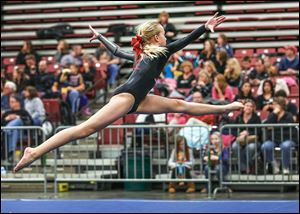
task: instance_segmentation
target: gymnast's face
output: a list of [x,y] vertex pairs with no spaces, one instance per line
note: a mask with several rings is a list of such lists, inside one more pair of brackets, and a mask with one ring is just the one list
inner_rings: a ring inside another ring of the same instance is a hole
[[165,31],[162,25],[158,25],[159,29],[159,33],[158,34],[154,36],[154,38],[156,42],[157,43],[161,46],[166,46],[166,42]]

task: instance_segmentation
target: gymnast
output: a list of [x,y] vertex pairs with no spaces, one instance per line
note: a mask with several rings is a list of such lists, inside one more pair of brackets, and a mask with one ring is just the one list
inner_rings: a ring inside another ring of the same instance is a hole
[[134,65],[133,72],[126,82],[115,90],[112,97],[108,103],[86,121],[78,125],[62,130],[35,148],[27,147],[24,151],[23,157],[12,171],[15,173],[29,165],[40,157],[48,152],[66,144],[71,141],[89,136],[93,133],[103,129],[113,122],[127,114],[133,113],[140,114],[157,114],[173,112],[174,113],[184,113],[193,115],[197,115],[227,112],[243,108],[243,104],[239,102],[235,102],[225,105],[213,105],[193,103],[187,102],[182,100],[172,99],[155,95],[148,95],[148,92],[151,90],[169,58],[172,54],[182,49],[198,38],[207,31],[213,32],[217,26],[225,21],[225,16],[219,16],[217,12],[213,17],[209,19],[206,23],[193,31],[185,37],[166,45],[166,39],[164,29],[159,23],[149,21],[140,25],[137,30],[137,34],[132,40],[131,44],[133,48],[133,53],[123,51],[119,47],[97,32],[90,26],[89,27],[93,35],[90,42],[96,39],[103,43],[108,50],[118,57],[133,61]]

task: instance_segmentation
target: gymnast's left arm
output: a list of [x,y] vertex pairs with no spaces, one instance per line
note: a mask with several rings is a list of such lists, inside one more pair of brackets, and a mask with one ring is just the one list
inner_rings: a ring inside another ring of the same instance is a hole
[[208,20],[205,25],[203,25],[193,31],[185,37],[177,40],[167,45],[167,48],[170,54],[172,54],[182,49],[192,42],[198,38],[208,30],[209,30],[212,32],[214,32],[214,30],[217,26],[225,21],[225,17],[223,16],[221,16],[217,17],[218,13],[216,13],[213,17]]

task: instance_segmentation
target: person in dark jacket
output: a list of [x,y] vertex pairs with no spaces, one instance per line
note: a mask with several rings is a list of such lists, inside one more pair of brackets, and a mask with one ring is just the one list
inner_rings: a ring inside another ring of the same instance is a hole
[[[253,166],[254,161],[260,144],[261,136],[261,129],[253,128],[243,128],[234,131],[236,136],[237,136],[236,140],[232,145],[232,149],[235,156],[237,156],[240,161],[239,166],[240,173],[250,173]],[[246,99],[244,104],[244,108],[242,113],[235,119],[235,124],[261,124],[261,120],[259,116],[255,113],[255,102],[250,99]]]
[[[14,94],[10,96],[9,105],[10,103],[10,110],[4,113],[1,118],[1,126],[10,127],[32,125],[32,121],[31,117],[27,111],[22,107],[22,100],[20,96]],[[4,131],[6,136],[5,136],[7,140],[5,142],[8,144],[4,146],[7,148],[8,154],[8,161],[12,162],[13,158],[13,155],[16,148],[17,143],[20,137],[20,130],[8,129]]]
[[168,44],[173,41],[174,37],[176,37],[177,33],[177,31],[175,27],[172,23],[169,23],[169,15],[166,11],[162,11],[159,16],[159,22],[163,27],[165,31],[165,35],[167,39],[167,44]]
[[[275,147],[280,147],[282,156],[282,166],[284,174],[289,174],[290,158],[291,153],[291,149],[295,144],[295,138],[297,134],[293,128],[285,127],[278,127],[267,131],[267,141],[262,144],[261,148],[263,156],[267,163],[271,163],[273,167],[274,174],[279,173],[279,168],[274,160],[274,156],[273,152]],[[292,114],[286,111],[287,106],[286,101],[283,97],[278,97],[274,99],[273,106],[273,112],[269,116],[265,122],[265,123],[270,124],[281,124],[294,123]]]

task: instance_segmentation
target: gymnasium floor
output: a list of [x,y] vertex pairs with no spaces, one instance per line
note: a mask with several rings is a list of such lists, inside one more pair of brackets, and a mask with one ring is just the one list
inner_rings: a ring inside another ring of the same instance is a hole
[[241,213],[250,212],[279,213],[283,212],[288,213],[299,213],[299,199],[298,192],[290,192],[286,193],[274,192],[258,192],[254,193],[248,192],[234,192],[229,200],[226,194],[220,193],[217,200],[208,200],[206,195],[198,193],[188,194],[181,192],[174,194],[169,194],[165,192],[158,191],[144,192],[130,192],[114,190],[112,191],[88,191],[59,193],[58,198],[54,198],[52,193],[46,196],[38,193],[1,193],[1,213],[15,213],[22,212],[26,213],[66,212],[64,213],[72,212],[77,213],[82,212],[99,213],[132,213],[151,212],[155,213],[160,212],[166,213],[185,212],[194,213],[209,212],[224,213],[237,212]]

